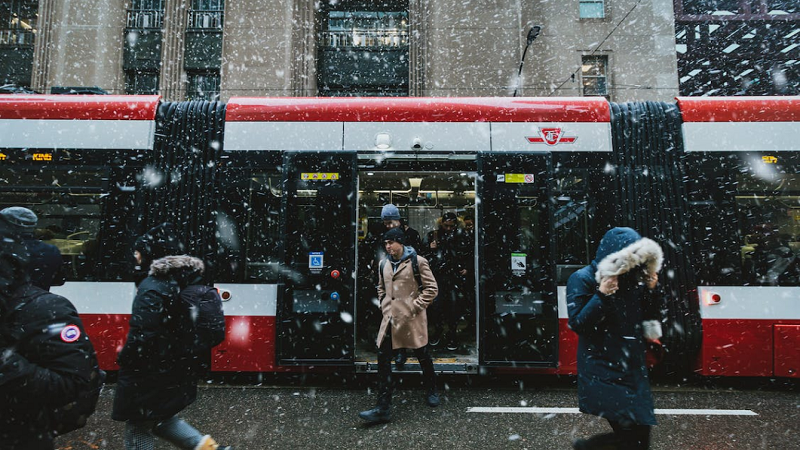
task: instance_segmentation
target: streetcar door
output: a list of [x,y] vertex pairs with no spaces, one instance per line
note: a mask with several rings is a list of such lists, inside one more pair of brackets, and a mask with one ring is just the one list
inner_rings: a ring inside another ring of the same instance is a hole
[[483,365],[555,367],[557,363],[558,329],[557,298],[551,213],[549,190],[551,162],[549,153],[478,153],[478,237],[479,259],[480,357]]
[[353,362],[354,310],[353,302],[356,240],[355,228],[357,192],[355,152],[332,152],[286,152],[283,157],[284,179],[284,195],[282,207],[281,226],[285,247],[285,264],[278,306],[277,344],[279,364],[287,365],[347,365]]

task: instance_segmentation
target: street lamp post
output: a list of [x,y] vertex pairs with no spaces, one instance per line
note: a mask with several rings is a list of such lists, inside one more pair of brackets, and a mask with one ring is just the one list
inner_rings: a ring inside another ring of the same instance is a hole
[[523,67],[524,61],[528,48],[535,40],[538,36],[541,30],[541,26],[535,25],[529,30],[526,41],[527,42],[522,56],[519,68],[517,80],[513,97],[516,97],[517,91],[521,82],[521,74]]

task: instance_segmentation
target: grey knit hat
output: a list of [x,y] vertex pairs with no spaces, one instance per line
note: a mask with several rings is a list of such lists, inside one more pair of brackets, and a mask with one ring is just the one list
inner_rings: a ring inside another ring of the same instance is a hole
[[381,220],[400,220],[401,218],[399,210],[395,205],[391,204],[387,204],[383,206],[381,213]]
[[31,232],[35,229],[38,222],[38,218],[34,212],[29,209],[24,207],[15,206],[3,209],[0,213],[0,217],[20,232]]

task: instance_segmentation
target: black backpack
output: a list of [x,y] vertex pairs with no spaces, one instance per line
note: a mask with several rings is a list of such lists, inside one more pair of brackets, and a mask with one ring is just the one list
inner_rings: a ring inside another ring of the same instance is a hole
[[62,435],[81,428],[85,426],[89,417],[95,412],[98,401],[103,388],[106,377],[106,372],[95,366],[88,384],[83,386],[76,400],[65,405],[55,409],[54,416],[55,431],[57,435]]
[[188,286],[180,292],[181,302],[191,310],[194,321],[194,334],[191,338],[193,345],[193,354],[198,355],[203,355],[225,340],[225,320],[220,296],[216,288],[198,284]]

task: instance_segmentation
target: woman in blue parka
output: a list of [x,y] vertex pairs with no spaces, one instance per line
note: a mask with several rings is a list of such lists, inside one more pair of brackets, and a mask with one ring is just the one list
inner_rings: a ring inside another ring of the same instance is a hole
[[658,275],[663,259],[663,252],[657,243],[641,236],[631,228],[613,228],[606,233],[599,245],[596,257],[591,264],[574,273],[567,282],[567,300],[570,328],[579,335],[577,360],[579,407],[582,412],[599,416],[608,420],[614,432],[575,441],[573,448],[578,449],[609,448],[632,449],[645,449],[649,447],[650,427],[656,424],[645,359],[646,341],[655,341],[661,337],[661,310],[662,296],[657,288]]

